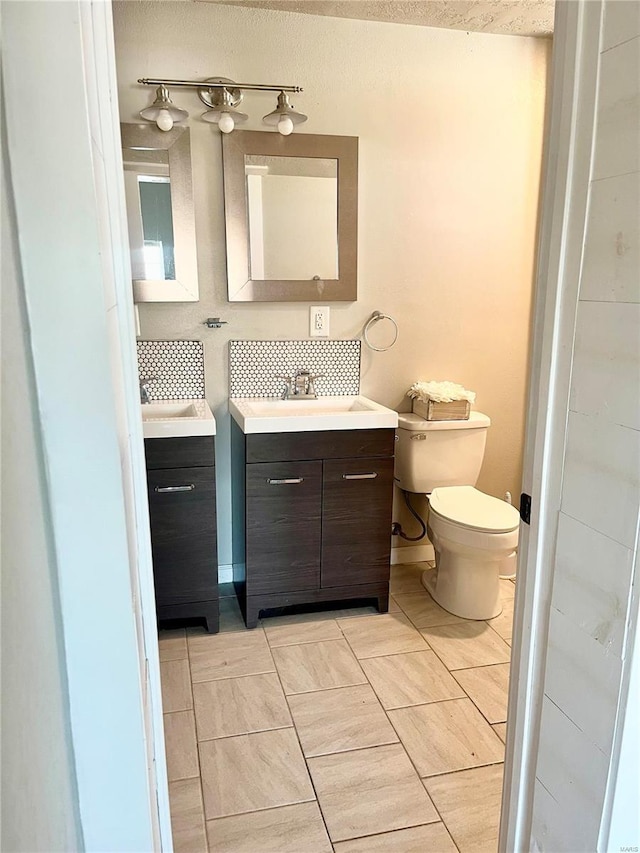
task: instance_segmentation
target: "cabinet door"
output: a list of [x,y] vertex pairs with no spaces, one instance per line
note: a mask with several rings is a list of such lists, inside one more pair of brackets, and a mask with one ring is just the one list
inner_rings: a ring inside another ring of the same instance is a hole
[[332,587],[388,581],[390,569],[391,521],[393,489],[393,458],[378,459],[334,460],[324,462],[321,587]]
[[217,598],[217,572],[215,485],[215,467],[199,467],[195,468],[163,469],[153,470],[147,473],[156,602],[158,606],[203,601]]
[[248,595],[316,589],[319,585],[321,526],[322,462],[306,462],[256,463],[246,465],[246,582]]

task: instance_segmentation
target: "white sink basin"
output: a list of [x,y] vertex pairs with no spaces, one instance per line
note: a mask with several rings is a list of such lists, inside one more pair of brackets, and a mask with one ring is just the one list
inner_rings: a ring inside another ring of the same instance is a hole
[[198,411],[193,402],[156,402],[142,405],[143,421],[157,419],[177,418],[190,417],[198,417]]
[[238,398],[229,400],[229,409],[232,416],[245,434],[383,428],[397,428],[398,416],[396,412],[361,396],[346,396],[320,397],[315,400],[284,400],[269,398]]
[[163,401],[141,404],[141,409],[143,425],[143,434],[145,438],[162,438],[216,435],[215,419],[206,401],[202,399],[192,399],[179,401]]

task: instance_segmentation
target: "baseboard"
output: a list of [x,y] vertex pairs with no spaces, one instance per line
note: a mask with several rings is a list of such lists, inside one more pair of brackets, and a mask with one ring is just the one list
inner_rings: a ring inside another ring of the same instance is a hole
[[435,554],[433,546],[430,542],[426,544],[392,548],[391,553],[391,565],[406,563],[422,562],[435,560]]
[[219,565],[218,570],[218,581],[221,585],[221,583],[229,583],[233,581],[233,566],[230,564],[227,565]]

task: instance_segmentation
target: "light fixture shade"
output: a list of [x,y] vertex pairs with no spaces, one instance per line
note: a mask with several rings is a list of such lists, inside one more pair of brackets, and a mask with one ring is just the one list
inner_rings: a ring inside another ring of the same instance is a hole
[[167,111],[173,121],[180,121],[188,118],[188,112],[174,105],[169,95],[169,91],[165,85],[160,85],[156,91],[156,99],[150,106],[140,111],[140,117],[149,121],[156,121],[161,111]]
[[228,114],[233,118],[234,124],[242,123],[248,120],[248,115],[240,111],[235,108],[233,96],[226,87],[217,91],[211,90],[213,108],[206,111],[201,117],[205,121],[218,124],[221,118],[224,114]]
[[282,117],[286,116],[291,120],[294,125],[300,124],[307,121],[307,116],[294,110],[289,101],[288,95],[284,92],[279,93],[276,109],[264,116],[262,121],[269,126],[277,126]]
[[248,115],[230,107],[225,107],[209,110],[202,114],[201,118],[205,121],[216,124],[219,123],[221,116],[228,113],[233,119],[236,125],[248,121]]

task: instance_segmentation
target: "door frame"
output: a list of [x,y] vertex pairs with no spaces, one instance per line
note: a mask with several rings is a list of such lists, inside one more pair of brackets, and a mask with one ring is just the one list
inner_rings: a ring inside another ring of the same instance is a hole
[[[600,0],[589,4],[558,0],[547,128],[524,474],[524,488],[533,498],[532,528],[522,530],[515,609],[515,623],[500,844],[501,851],[528,849],[547,618],[552,572],[549,555],[555,541],[559,476],[552,463],[563,445],[568,378],[567,358],[573,294],[565,287],[576,258],[570,239],[584,213],[572,192],[584,167],[579,131],[589,119],[589,63],[585,44],[592,38]],[[139,590],[120,590],[119,607],[134,611],[123,652],[132,664],[142,639],[148,673],[138,673],[139,685],[128,684],[128,702],[139,710],[140,736],[147,746],[148,813],[142,817],[153,831],[153,849],[172,850],[161,712],[161,697],[152,578],[141,423],[135,394],[137,375],[132,340],[135,327],[126,236],[127,232],[121,162],[114,148],[119,138],[115,60],[110,0],[70,0],[55,5],[57,13],[64,7],[75,11],[67,21],[69,38],[60,40],[66,54],[74,51],[82,61],[82,38],[91,37],[95,67],[83,67],[81,77],[88,105],[101,105],[98,145],[108,152],[102,173],[105,183],[90,214],[100,223],[100,204],[107,207],[111,229],[108,245],[116,283],[120,336],[110,339],[95,317],[96,305],[87,305],[84,315],[69,293],[61,303],[80,324],[92,315],[97,323],[92,345],[103,357],[100,380],[110,385],[108,363],[120,362],[127,392],[123,411],[118,412],[115,401],[107,400],[109,427],[103,439],[112,458],[119,416],[129,437],[130,456],[126,473],[133,485],[133,503],[121,498],[127,514],[116,533],[134,543]],[[21,171],[25,180],[14,183],[24,263],[26,259],[25,283],[41,415],[47,428],[47,400],[56,390],[43,362],[52,335],[51,320],[59,306],[29,297],[29,253],[37,244],[37,223],[25,220],[28,180],[33,177],[32,163],[20,153],[20,142],[32,142],[39,132],[48,146],[61,117],[42,106],[36,112],[24,94],[28,81],[23,78],[28,64],[32,91],[47,90],[47,71],[56,57],[54,44],[39,62],[27,52],[17,77],[18,61],[14,44],[16,75],[9,83],[8,111],[19,129],[13,135],[12,173]],[[65,578],[61,579],[74,749],[77,765],[94,759],[99,722],[91,729],[74,717],[73,700],[84,688],[76,679],[73,656],[82,637],[68,633],[78,614],[65,607]],[[95,798],[95,784],[84,772],[77,773],[84,836],[88,847],[104,847],[104,835],[98,844],[95,833],[114,805],[107,797],[101,805]],[[21,26],[26,45],[32,43],[43,21],[27,13]],[[86,114],[79,116],[79,124],[65,116],[68,137],[89,131]],[[95,176],[85,172],[81,189],[96,191]],[[92,388],[85,371],[78,369],[76,379]],[[53,518],[54,532],[64,538],[60,519]],[[21,12],[50,4],[23,3]],[[49,470],[53,502],[56,470]],[[143,626],[137,642],[135,624]],[[75,496],[81,509],[83,495]],[[58,228],[58,240],[66,235]]]
[[531,360],[523,469],[523,492],[531,496],[531,524],[521,524],[514,617],[506,747],[499,851],[528,850],[530,845],[537,750],[539,738],[555,549],[560,505],[575,326],[587,208],[595,115],[603,0],[590,0],[584,3],[556,0],[553,53],[548,91]]

